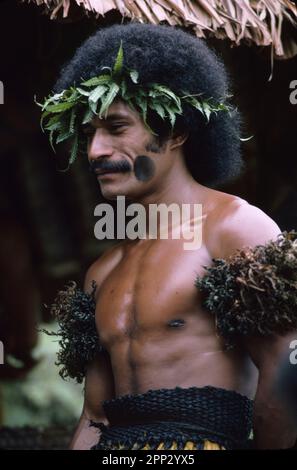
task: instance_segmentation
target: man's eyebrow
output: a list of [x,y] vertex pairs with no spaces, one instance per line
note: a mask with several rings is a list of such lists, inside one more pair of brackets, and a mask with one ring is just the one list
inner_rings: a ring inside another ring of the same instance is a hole
[[108,121],[124,119],[128,119],[131,117],[127,114],[123,113],[111,113],[106,117],[105,121]]
[[130,116],[128,114],[122,113],[112,113],[107,116],[107,117],[103,119],[95,120],[94,119],[87,124],[83,125],[83,127],[87,127],[89,126],[96,127],[102,123],[104,126],[104,122],[108,124],[113,121],[118,120],[131,120]]

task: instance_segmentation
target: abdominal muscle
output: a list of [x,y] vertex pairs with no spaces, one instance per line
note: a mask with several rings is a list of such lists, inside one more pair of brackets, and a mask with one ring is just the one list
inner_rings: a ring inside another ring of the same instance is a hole
[[[192,335],[185,335],[185,333],[171,331],[170,334],[161,334],[148,337],[147,333],[134,338],[124,338],[115,342],[109,349],[114,379],[116,397],[129,394],[140,394],[151,390],[164,388],[168,389],[178,387],[182,388],[212,386],[235,391],[252,399],[254,398],[258,378],[257,370],[247,355],[237,347],[231,350],[226,351],[217,337],[207,338],[198,338]],[[171,337],[175,333],[175,338]]]

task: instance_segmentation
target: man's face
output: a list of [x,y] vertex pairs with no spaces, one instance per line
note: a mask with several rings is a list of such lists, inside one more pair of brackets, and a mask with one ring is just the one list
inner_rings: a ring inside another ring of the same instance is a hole
[[110,106],[106,119],[100,119],[96,116],[84,131],[88,136],[88,158],[93,170],[96,172],[103,196],[107,199],[115,199],[119,194],[132,199],[139,199],[157,190],[168,174],[173,163],[173,157],[170,148],[170,138],[160,147],[155,137],[145,126],[140,115],[121,100],[117,100]]

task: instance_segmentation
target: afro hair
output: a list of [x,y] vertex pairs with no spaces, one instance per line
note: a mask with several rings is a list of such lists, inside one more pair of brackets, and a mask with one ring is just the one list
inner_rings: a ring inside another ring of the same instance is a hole
[[[130,69],[138,70],[140,84],[158,83],[165,85],[177,94],[184,92],[191,94],[202,94],[203,99],[211,99],[215,102],[226,102],[229,91],[228,77],[224,65],[216,55],[203,41],[188,33],[170,26],[131,23],[123,25],[115,25],[100,29],[80,46],[68,64],[63,68],[54,88],[56,93],[90,78],[99,75],[103,66],[113,67],[121,42],[124,50],[124,65]],[[208,124],[201,113],[189,105],[183,104],[183,115],[178,117],[175,127],[176,132],[187,132],[189,136],[184,145],[185,159],[190,172],[199,183],[212,186],[232,180],[239,175],[243,166],[240,151],[240,115],[234,108],[230,113],[222,111],[216,115],[212,114]]]

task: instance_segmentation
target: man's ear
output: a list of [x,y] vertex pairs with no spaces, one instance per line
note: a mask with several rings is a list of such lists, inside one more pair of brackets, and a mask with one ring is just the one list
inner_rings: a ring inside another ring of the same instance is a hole
[[173,134],[170,139],[170,143],[169,146],[170,150],[173,150],[178,147],[182,146],[189,136],[189,133],[185,132],[183,133],[173,133]]

